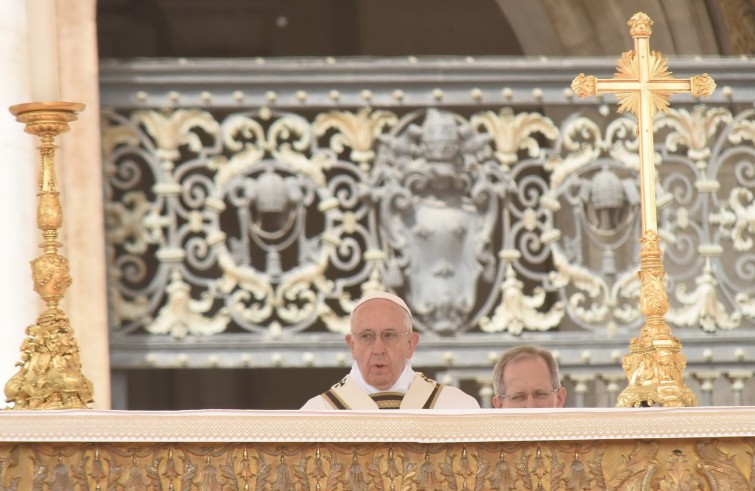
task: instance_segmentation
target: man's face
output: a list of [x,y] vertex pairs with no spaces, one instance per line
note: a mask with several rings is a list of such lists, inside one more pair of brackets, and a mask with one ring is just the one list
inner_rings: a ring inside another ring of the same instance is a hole
[[[376,388],[383,390],[390,388],[397,380],[403,371],[407,361],[411,358],[418,341],[418,335],[413,332],[404,335],[411,327],[409,317],[405,310],[396,304],[389,300],[377,298],[363,304],[353,313],[351,321],[351,330],[353,334],[346,335],[346,341],[365,381]],[[386,331],[400,333],[395,344],[386,344],[380,335]],[[358,341],[358,334],[366,331],[370,331],[376,334],[374,341],[370,344]]]
[[493,405],[498,408],[550,408],[563,407],[566,392],[563,387],[554,391],[550,378],[550,373],[546,362],[539,356],[523,358],[508,363],[505,367],[503,374],[503,385],[505,389],[505,397],[493,397]]

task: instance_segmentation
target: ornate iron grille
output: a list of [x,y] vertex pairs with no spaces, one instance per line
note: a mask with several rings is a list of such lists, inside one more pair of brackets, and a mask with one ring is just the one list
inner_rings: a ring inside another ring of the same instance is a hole
[[[414,364],[449,367],[449,377],[484,377],[498,353],[513,343],[534,342],[556,349],[566,376],[593,373],[620,374],[620,358],[642,321],[638,308],[639,207],[635,121],[616,115],[611,101],[575,101],[567,87],[577,72],[612,70],[613,60],[331,60],[124,62],[102,64],[103,140],[111,309],[111,359],[114,368],[159,367],[340,366],[349,362],[342,340],[352,302],[366,289],[385,288],[401,294],[415,311],[415,327],[424,334]],[[746,344],[755,331],[755,257],[753,253],[755,165],[755,82],[747,60],[674,60],[679,75],[707,70],[720,87],[707,106],[684,95],[674,99],[671,111],[655,117],[658,203],[671,310],[667,319],[683,343],[691,369],[739,367],[755,358]]]

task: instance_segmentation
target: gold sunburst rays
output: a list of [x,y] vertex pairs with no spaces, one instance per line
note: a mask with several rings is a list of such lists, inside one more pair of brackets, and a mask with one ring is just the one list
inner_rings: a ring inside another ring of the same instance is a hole
[[[641,72],[638,57],[636,51],[632,50],[623,53],[617,61],[617,70],[615,74],[615,80],[642,82],[655,82],[664,80],[673,81],[672,73],[668,68],[668,59],[663,57],[659,51],[651,51],[648,56],[648,63],[647,80],[645,80]],[[641,91],[635,89],[624,91],[613,91],[619,102],[618,112],[622,113],[628,111],[640,117]],[[677,91],[667,91],[657,88],[650,91],[650,113],[652,117],[658,111],[665,112],[669,109],[671,94]]]

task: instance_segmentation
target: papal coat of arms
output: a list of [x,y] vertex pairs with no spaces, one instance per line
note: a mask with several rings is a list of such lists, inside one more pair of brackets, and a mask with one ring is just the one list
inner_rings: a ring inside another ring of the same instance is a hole
[[421,126],[413,123],[397,127],[392,134],[382,136],[373,179],[382,246],[386,254],[386,282],[389,287],[402,289],[415,315],[415,320],[428,330],[443,334],[454,333],[467,323],[481,299],[477,297],[482,284],[489,286],[498,274],[496,261],[493,253],[494,247],[501,247],[500,229],[497,225],[501,200],[505,199],[505,178],[497,172],[489,143],[491,136],[474,132],[469,124],[449,113],[429,109]]

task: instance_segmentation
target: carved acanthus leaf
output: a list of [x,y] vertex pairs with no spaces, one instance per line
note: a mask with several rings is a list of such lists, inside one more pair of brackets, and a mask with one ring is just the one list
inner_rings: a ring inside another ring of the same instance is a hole
[[501,286],[502,294],[501,302],[490,319],[481,319],[480,326],[483,331],[490,332],[507,331],[515,335],[521,334],[524,329],[545,331],[554,327],[562,320],[564,313],[564,305],[559,301],[547,312],[538,311],[543,305],[545,300],[545,291],[541,288],[536,288],[532,296],[525,295],[523,282],[517,279],[513,267],[509,263],[506,273],[506,278]]
[[[703,473],[711,484],[712,489],[739,490],[747,490],[751,489],[750,484],[747,479],[738,468],[735,461],[735,455],[728,455],[719,449],[717,442],[709,443],[705,442],[696,443],[696,449],[702,460],[700,467]],[[718,487],[722,485],[726,487]]]
[[735,300],[739,309],[743,315],[749,318],[755,318],[755,299],[751,298],[747,293],[741,292],[736,295]]
[[476,469],[473,489],[476,491],[482,491],[485,487],[486,481],[486,477],[490,471],[490,463],[481,455],[478,452],[474,457],[476,465]]
[[144,126],[147,132],[155,141],[159,149],[167,156],[173,155],[178,158],[177,151],[181,145],[186,145],[192,152],[199,152],[204,146],[202,140],[194,130],[198,128],[213,136],[217,135],[219,131],[219,125],[210,112],[199,110],[186,110],[182,109],[166,113],[148,110],[135,111],[132,116],[132,120],[135,124]]
[[363,108],[357,113],[345,111],[335,111],[319,114],[312,125],[317,136],[324,136],[329,129],[338,131],[330,139],[330,148],[337,153],[343,152],[345,148],[351,148],[350,158],[364,166],[374,159],[373,147],[378,136],[383,132],[384,128],[389,128],[397,124],[398,118],[394,113],[387,111],[374,111],[370,108]]
[[628,323],[637,319],[640,315],[638,304],[641,286],[639,279],[635,271],[628,271],[619,276],[611,288],[609,302],[613,307],[613,312],[615,317],[623,322]]
[[660,480],[658,489],[661,491],[694,490],[700,490],[704,489],[701,480],[692,475],[690,466],[685,454],[681,450],[671,454],[668,460],[668,471],[664,479]]
[[636,134],[637,124],[634,118],[628,116],[612,120],[608,125],[605,131],[605,136],[602,142],[602,149],[608,152],[611,158],[621,163],[628,169],[635,171],[639,171],[639,140]]
[[667,314],[667,318],[671,323],[682,326],[699,326],[707,332],[713,332],[719,329],[732,329],[737,327],[741,320],[741,313],[736,310],[730,314],[728,309],[718,298],[718,282],[711,272],[710,259],[706,259],[706,265],[702,273],[695,279],[696,289],[687,293],[685,283],[677,285],[675,295],[681,306],[676,308],[671,308]]
[[672,109],[657,118],[654,123],[654,130],[658,130],[664,127],[669,127],[673,129],[665,138],[665,145],[669,151],[674,152],[681,146],[687,147],[687,156],[694,161],[703,161],[710,157],[710,140],[717,132],[719,124],[727,124],[731,122],[732,118],[731,112],[725,108],[708,108],[702,105],[697,105],[691,112],[684,109]]
[[658,463],[655,458],[657,453],[657,446],[654,442],[649,445],[638,446],[628,455],[622,456],[622,462],[615,469],[606,482],[608,489],[643,489],[639,487],[642,482],[649,482],[650,478],[654,475],[658,467]]
[[202,300],[192,300],[190,286],[176,274],[166,289],[169,298],[153,323],[149,324],[146,328],[152,334],[169,334],[177,338],[184,338],[187,334],[210,335],[224,331],[228,324],[230,317],[227,311],[223,309],[213,316],[206,315],[212,305],[212,299],[208,296]]
[[319,155],[312,158],[306,157],[305,152],[309,150],[312,140],[311,126],[302,118],[289,116],[278,119],[271,124],[266,137],[268,146],[273,157],[280,162],[288,164],[294,172],[308,177],[319,188],[324,188],[326,184],[324,170],[333,163],[327,155]]
[[238,479],[236,475],[234,468],[236,459],[230,452],[225,461],[219,466],[220,468],[221,474],[224,479],[224,486],[231,491],[239,491],[240,487],[239,486]]
[[723,236],[731,239],[736,250],[741,251],[745,251],[751,249],[753,245],[753,235],[755,235],[755,202],[753,199],[753,194],[751,190],[743,187],[736,187],[731,190],[728,202],[728,208],[725,204],[718,213],[711,213],[709,220],[711,224],[719,225]]
[[343,474],[344,470],[344,464],[338,461],[338,460],[335,456],[331,454],[327,459],[330,465],[330,470],[327,479],[325,487],[326,491],[333,491],[337,489],[342,479]]
[[755,121],[748,119],[738,119],[732,126],[732,128],[728,136],[729,141],[734,145],[740,144],[746,141],[755,142]]
[[552,247],[552,252],[555,271],[552,272],[550,279],[554,285],[561,286],[565,286],[571,284],[578,289],[587,293],[588,297],[595,298],[602,292],[606,292],[606,286],[605,281],[593,273],[588,269],[577,265],[568,260],[568,259],[559,247]]
[[411,459],[408,455],[404,454],[402,458],[403,466],[402,464],[401,484],[399,488],[402,491],[408,491],[413,488],[414,481],[417,476],[418,464]]
[[[101,142],[103,150],[103,155],[107,156],[111,156],[116,148],[121,145],[126,146],[137,146],[140,142],[140,138],[139,134],[133,126],[126,124],[122,124],[120,117],[106,110],[103,113],[102,121]],[[116,118],[120,124],[114,124]]]
[[314,314],[319,303],[316,295],[311,288],[313,284],[317,286],[317,291],[328,293],[333,292],[334,282],[326,278],[325,273],[329,264],[328,260],[333,251],[334,247],[330,242],[324,241],[316,261],[308,263],[293,271],[291,275],[285,276],[283,281],[276,290],[275,298],[277,307],[276,311],[283,319],[293,323],[298,322]]
[[[604,144],[600,128],[590,119],[583,117],[575,117],[569,119],[564,125],[561,131],[561,148],[545,161],[544,168],[550,172],[549,187],[552,192],[558,190],[567,177],[574,174],[580,168],[593,162],[600,154],[600,150]],[[559,157],[563,153],[567,156]]]
[[117,289],[111,289],[111,314],[116,322],[126,322],[140,319],[146,321],[150,310],[149,300],[146,295],[138,295],[129,300]]
[[230,158],[219,156],[211,161],[212,165],[217,169],[214,177],[217,193],[224,193],[231,180],[237,176],[247,173],[253,165],[260,161],[265,154],[267,145],[264,130],[258,122],[245,115],[235,115],[226,119],[221,126],[224,146],[233,152]]
[[449,452],[446,457],[446,458],[440,465],[441,474],[445,477],[445,482],[444,489],[452,490],[454,491],[457,489],[455,473],[454,472],[454,462],[456,455],[455,453],[451,453]]
[[502,108],[498,114],[489,111],[472,116],[470,120],[471,125],[476,128],[483,127],[492,135],[496,150],[496,157],[503,166],[507,168],[518,160],[517,152],[525,149],[530,157],[537,157],[541,151],[540,145],[531,135],[539,132],[549,140],[556,140],[558,136],[558,129],[551,119],[537,113],[522,113],[514,115],[512,108]]
[[127,252],[137,255],[144,254],[149,244],[154,244],[162,236],[160,220],[147,220],[153,214],[153,205],[147,201],[146,195],[140,191],[133,191],[125,194],[119,202],[111,202],[106,205],[106,212],[107,216],[106,225],[107,238],[114,244],[122,245]]

